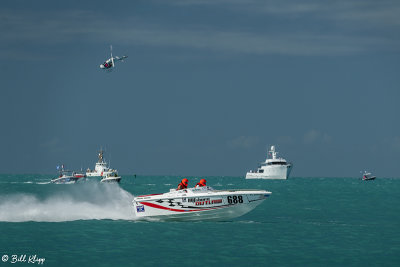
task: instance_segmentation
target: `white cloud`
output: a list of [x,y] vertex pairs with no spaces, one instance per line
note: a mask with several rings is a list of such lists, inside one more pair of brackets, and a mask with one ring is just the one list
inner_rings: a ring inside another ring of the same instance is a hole
[[291,144],[295,143],[295,142],[293,138],[294,137],[288,136],[279,136],[277,139],[277,143],[280,144]]
[[308,145],[316,143],[330,143],[332,139],[333,138],[329,135],[325,133],[323,133],[317,130],[312,129],[304,134],[303,138],[303,142]]
[[39,145],[44,148],[51,148],[51,149],[56,147],[59,146],[60,142],[59,138],[58,137],[54,137],[50,139]]
[[369,25],[373,24],[400,25],[400,5],[398,1],[384,0],[380,1],[370,0],[361,1],[355,0],[329,1],[303,0],[293,1],[295,0],[176,0],[166,1],[159,0],[154,2],[156,2],[180,6],[210,6],[215,8],[217,6],[222,9],[233,10],[242,13],[250,13],[254,15],[261,14],[275,15],[292,17],[297,16],[317,17],[323,20],[335,20],[337,23],[344,20],[349,21],[360,21]]
[[173,0],[166,3],[179,6],[207,6],[211,8],[218,7],[229,12],[235,12],[242,16],[265,16],[278,18],[283,21],[298,20],[299,18],[313,21],[310,25],[314,25],[328,29],[337,28],[348,31],[348,37],[355,35],[356,31],[361,29],[366,30],[373,28],[378,28],[385,31],[390,27],[394,27],[398,28],[400,25],[400,1],[384,0],[380,1],[370,0],[361,1],[355,0],[329,1],[303,0],[296,1],[292,0]]
[[259,143],[259,139],[258,137],[250,136],[240,136],[236,138],[227,142],[228,147],[233,148],[245,149],[249,149],[254,147]]
[[311,33],[292,34],[276,33],[259,33],[205,30],[187,30],[177,31],[165,29],[129,29],[123,32],[109,32],[109,35],[121,42],[136,44],[140,44],[164,46],[171,46],[201,49],[207,49],[222,52],[256,54],[276,54],[299,55],[338,54],[344,54],[361,52],[385,43],[385,40],[381,40],[374,38],[351,37],[315,34]]

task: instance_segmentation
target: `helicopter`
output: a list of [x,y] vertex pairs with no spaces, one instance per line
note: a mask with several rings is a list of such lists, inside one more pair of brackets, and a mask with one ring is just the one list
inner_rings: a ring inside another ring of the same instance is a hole
[[115,62],[118,61],[122,61],[128,57],[129,56],[123,55],[125,56],[119,57],[117,56],[113,57],[112,52],[112,45],[110,45],[111,57],[108,59],[102,64],[100,64],[100,68],[103,69],[107,69],[105,70],[111,71],[115,66]]

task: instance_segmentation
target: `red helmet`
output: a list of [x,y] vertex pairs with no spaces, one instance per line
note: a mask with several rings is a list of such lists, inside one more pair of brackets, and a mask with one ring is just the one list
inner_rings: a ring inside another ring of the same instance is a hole
[[187,186],[188,184],[188,179],[184,178],[185,179],[182,179],[181,183]]
[[206,185],[206,180],[205,179],[201,179],[199,183],[200,184],[204,186]]

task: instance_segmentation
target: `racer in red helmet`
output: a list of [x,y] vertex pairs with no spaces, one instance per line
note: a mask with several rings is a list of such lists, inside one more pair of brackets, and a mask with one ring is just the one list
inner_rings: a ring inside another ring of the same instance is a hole
[[186,189],[188,185],[188,179],[184,178],[178,185],[178,186],[177,190]]
[[196,189],[198,187],[202,187],[206,186],[206,180],[205,179],[201,179],[199,182],[199,183],[196,184]]

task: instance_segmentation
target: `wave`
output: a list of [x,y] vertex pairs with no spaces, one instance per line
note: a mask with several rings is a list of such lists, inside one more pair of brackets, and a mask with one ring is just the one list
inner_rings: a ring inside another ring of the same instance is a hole
[[48,184],[52,183],[48,181],[46,182],[36,182],[36,184]]
[[74,186],[65,186],[62,188],[57,188],[48,195],[43,197],[38,195],[26,193],[19,193],[0,196],[0,221],[11,222],[24,222],[28,221],[47,222],[59,222],[79,220],[100,220],[104,219],[119,220],[134,220],[135,218],[132,202],[134,196],[115,184],[101,184],[90,183]]

